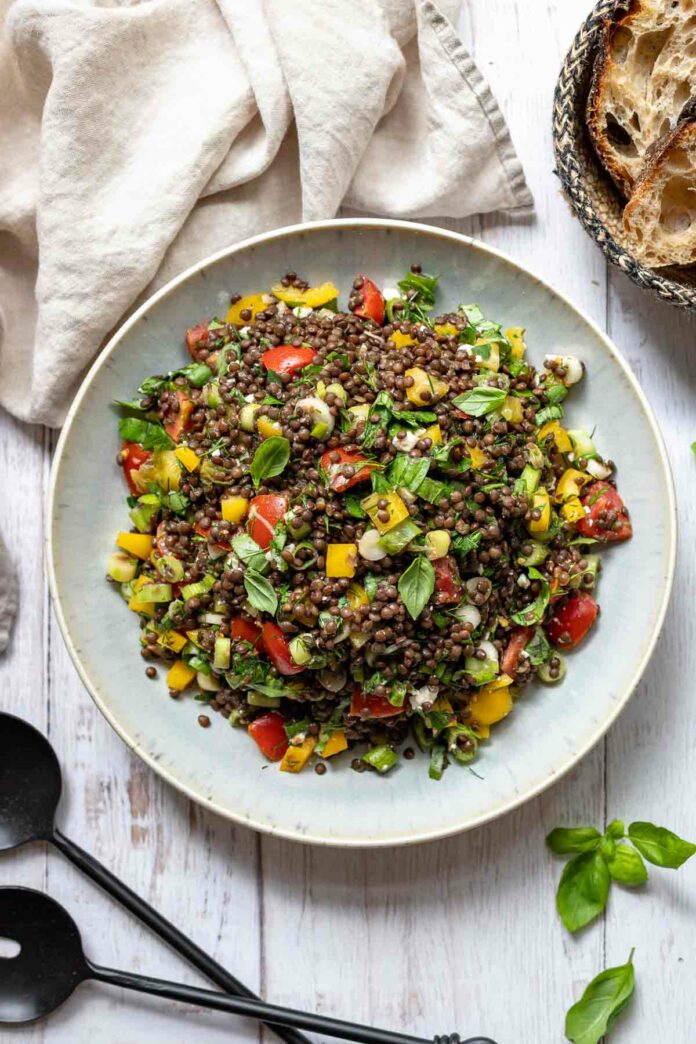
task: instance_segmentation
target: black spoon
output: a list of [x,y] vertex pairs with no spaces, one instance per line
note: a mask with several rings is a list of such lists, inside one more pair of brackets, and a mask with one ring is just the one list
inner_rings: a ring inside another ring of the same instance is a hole
[[[283,1024],[367,1044],[431,1044],[421,1038],[390,1032],[269,1004],[257,1000],[232,996],[98,966],[89,961],[84,953],[77,925],[63,907],[48,896],[33,889],[6,887],[0,889],[0,935],[19,944],[20,953],[13,958],[0,958],[0,1023],[26,1023],[48,1015],[67,999],[81,982],[91,979],[140,992],[258,1019],[268,1024]],[[435,1036],[434,1044],[459,1044],[459,1036]],[[494,1044],[484,1038],[479,1038],[467,1044]]]

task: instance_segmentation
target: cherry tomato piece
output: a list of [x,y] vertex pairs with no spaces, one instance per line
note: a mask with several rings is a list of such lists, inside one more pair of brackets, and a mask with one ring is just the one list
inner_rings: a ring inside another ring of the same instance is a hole
[[261,629],[261,640],[266,653],[278,672],[287,676],[301,672],[305,668],[295,663],[291,655],[286,637],[279,625],[273,622],[266,622]]
[[194,359],[198,359],[197,351],[206,346],[209,332],[209,323],[206,320],[187,330],[185,336],[186,344],[190,354]]
[[362,297],[362,303],[351,309],[353,313],[363,318],[371,319],[380,326],[383,324],[385,315],[385,301],[383,295],[375,284],[365,276],[361,275],[362,285],[359,290],[353,291]]
[[462,585],[457,564],[452,556],[447,556],[436,560],[432,563],[435,573],[436,603],[441,604],[460,602]]
[[502,673],[514,678],[518,666],[520,655],[534,634],[534,627],[517,627],[511,633],[510,638],[503,654],[501,662],[501,669]]
[[247,531],[252,538],[263,549],[267,549],[272,540],[275,526],[281,521],[288,509],[288,497],[283,494],[262,494],[253,498],[250,503],[247,524]]
[[261,628],[256,625],[253,621],[245,617],[234,617],[231,622],[230,633],[232,639],[237,639],[245,641],[257,648],[261,642],[262,637]]
[[272,762],[280,761],[287,750],[289,743],[284,727],[286,718],[278,712],[273,711],[256,718],[248,727],[248,732],[266,758]]
[[402,713],[403,708],[394,706],[384,697],[371,694],[365,694],[359,690],[355,690],[353,694],[349,711],[350,715],[358,717],[363,717],[362,712],[367,709],[369,718],[384,718],[394,716]]
[[141,492],[137,487],[132,477],[132,472],[136,471],[148,460],[152,457],[152,452],[145,450],[139,443],[127,442],[123,442],[121,452],[121,461],[124,472],[124,476],[131,494],[138,496]]
[[296,375],[298,371],[312,362],[316,355],[316,351],[309,347],[285,345],[278,345],[264,352],[261,357],[261,362],[267,370],[280,374]]
[[599,606],[588,592],[579,592],[570,597],[556,609],[552,617],[545,626],[546,633],[551,642],[560,649],[565,650],[572,649],[580,643],[592,626],[597,618]]
[[577,522],[577,531],[584,536],[594,538],[603,542],[617,542],[629,539],[632,535],[632,528],[627,509],[620,495],[614,487],[605,482],[594,482],[587,487],[580,501],[588,512],[583,519]]
[[[372,470],[379,465],[373,463],[368,463],[356,469],[353,475],[349,477],[342,473],[342,468],[346,465],[355,465],[367,459],[360,453],[347,451],[341,448],[326,451],[320,458],[321,469],[328,475],[330,488],[339,493],[344,492],[355,485],[369,478]],[[340,458],[335,461],[336,454]]]
[[173,441],[178,442],[182,434],[188,430],[190,417],[194,404],[192,400],[181,390],[177,390],[176,394],[179,406],[177,413],[164,426],[167,433]]

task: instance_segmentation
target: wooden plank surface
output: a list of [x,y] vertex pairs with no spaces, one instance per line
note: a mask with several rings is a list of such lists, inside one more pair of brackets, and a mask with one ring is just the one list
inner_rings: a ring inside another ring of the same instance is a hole
[[[551,93],[563,54],[590,4],[583,0],[467,0],[460,25],[464,37],[506,114],[538,206],[534,218],[512,219],[495,214],[457,226],[510,253],[566,293],[611,334],[634,368],[662,424],[677,480],[682,531],[677,586],[667,626],[639,692],[609,735],[558,787],[498,822],[461,837],[412,849],[362,853],[313,849],[255,835],[201,812],[134,760],[90,703],[69,661],[49,607],[43,571],[42,527],[51,436],[0,416],[0,475],[13,495],[0,498],[0,525],[21,572],[21,611],[14,642],[0,664],[2,707],[21,713],[49,733],[70,776],[61,816],[63,828],[268,999],[428,1035],[435,1032],[488,1033],[501,1044],[551,1044],[562,1039],[563,1014],[588,979],[607,963],[622,962],[635,944],[640,987],[636,1007],[614,1039],[653,1044],[659,1035],[671,1044],[686,1044],[696,1036],[694,897],[696,867],[656,873],[644,894],[614,894],[608,914],[579,939],[570,939],[554,919],[553,894],[560,868],[544,851],[543,834],[557,823],[600,822],[604,815],[654,819],[696,837],[692,766],[696,744],[696,653],[688,632],[696,573],[696,549],[689,537],[696,525],[696,477],[689,444],[696,436],[694,341],[696,322],[646,297],[616,272],[608,273],[600,253],[572,218],[553,173],[550,133]],[[0,1031],[0,1040],[73,1044],[179,1044],[258,1040],[258,1030],[226,1017],[134,998],[101,986],[85,987],[48,1025],[18,1032]],[[202,980],[54,854],[36,846],[0,859],[0,880],[47,888],[78,915],[97,960],[193,983]]]

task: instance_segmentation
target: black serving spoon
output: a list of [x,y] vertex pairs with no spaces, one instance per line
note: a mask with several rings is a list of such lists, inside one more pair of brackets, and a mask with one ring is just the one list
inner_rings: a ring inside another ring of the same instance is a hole
[[[331,1018],[264,1003],[258,1000],[218,993],[94,965],[85,955],[77,926],[65,909],[49,896],[32,889],[4,887],[0,889],[0,936],[17,942],[21,949],[15,957],[0,959],[0,1023],[26,1023],[50,1014],[70,996],[79,984],[90,979],[140,992],[258,1019],[270,1025],[282,1024],[366,1044],[431,1044],[422,1038],[390,1032]],[[455,1034],[434,1037],[435,1044],[459,1044],[459,1036]],[[464,1044],[494,1044],[485,1038],[476,1038]]]

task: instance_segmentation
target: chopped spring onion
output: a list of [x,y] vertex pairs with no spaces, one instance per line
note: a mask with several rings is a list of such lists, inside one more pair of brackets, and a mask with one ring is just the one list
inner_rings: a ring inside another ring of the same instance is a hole
[[114,581],[122,584],[131,582],[135,578],[137,570],[137,561],[126,554],[121,552],[115,552],[109,556],[107,567],[107,575]]
[[477,629],[481,622],[481,614],[479,610],[475,605],[469,603],[465,603],[460,605],[455,609],[453,614],[456,618],[464,623],[471,623],[473,630]]
[[231,639],[218,635],[215,640],[214,648],[213,667],[218,670],[226,670],[230,667],[231,653]]
[[293,660],[297,665],[304,666],[309,664],[312,658],[312,652],[305,637],[300,635],[293,638],[289,643],[289,650]]
[[361,556],[368,561],[379,561],[387,556],[387,552],[382,545],[380,533],[377,529],[367,529],[358,542],[358,549]]
[[202,671],[198,671],[196,681],[201,689],[207,692],[218,692],[222,687],[222,683],[218,678],[206,673]]
[[247,694],[246,699],[249,706],[269,708],[279,708],[282,702],[282,697],[273,697],[251,689]]
[[187,600],[191,598],[199,596],[206,593],[211,590],[216,581],[216,577],[212,574],[208,574],[200,581],[186,585],[181,588],[181,595],[183,599]]
[[225,618],[223,614],[216,612],[207,612],[202,615],[202,622],[210,625],[219,626],[224,622]]
[[184,567],[182,562],[172,555],[166,555],[154,561],[157,571],[164,580],[175,583],[181,580],[184,575]]
[[446,749],[442,744],[437,744],[431,748],[429,771],[429,777],[434,780],[438,781],[442,779],[442,776],[447,765]]
[[153,584],[144,584],[133,596],[133,600],[135,604],[159,603],[170,602],[172,598],[172,589],[170,584]]

